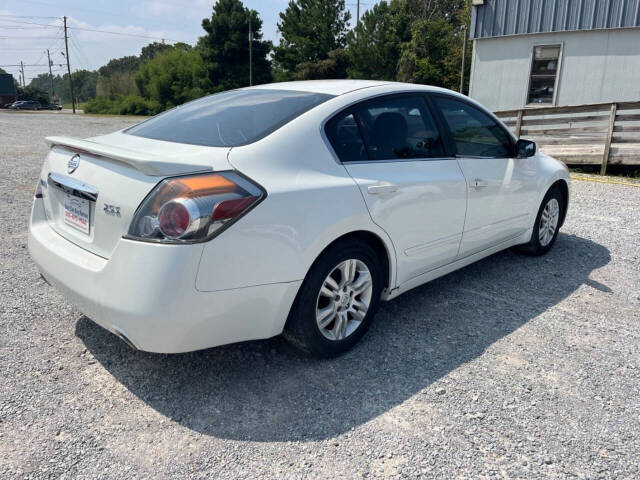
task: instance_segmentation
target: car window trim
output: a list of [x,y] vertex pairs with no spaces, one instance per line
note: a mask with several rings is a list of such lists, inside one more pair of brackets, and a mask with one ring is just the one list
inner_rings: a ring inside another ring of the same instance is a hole
[[[504,127],[502,123],[493,113],[470,102],[463,98],[456,96],[440,92],[426,92],[425,94],[429,99],[437,113],[438,119],[442,122],[442,126],[446,131],[446,137],[452,152],[455,158],[489,159],[514,158],[514,150],[516,141],[514,136],[511,131]],[[450,100],[457,101],[477,110],[486,115],[495,122],[498,127],[504,132],[509,140],[509,157],[494,156],[460,155],[456,153],[455,140],[442,111],[437,104],[435,100],[436,96]]]
[[[321,135],[330,148],[335,160],[340,164],[359,164],[401,162],[456,160],[456,158],[453,154],[454,150],[449,149],[443,135],[444,133],[436,115],[426,96],[430,92],[417,90],[415,91],[396,92],[388,94],[383,94],[361,100],[349,105],[329,116],[321,125]],[[445,156],[441,157],[418,157],[406,159],[402,158],[377,160],[371,159],[368,147],[361,130],[360,121],[355,113],[356,109],[369,103],[375,103],[381,100],[389,98],[402,98],[404,97],[412,97],[421,98],[424,102],[427,110],[431,115],[441,140]],[[342,161],[333,146],[326,130],[328,124],[340,116],[347,116],[352,113],[358,127],[358,132],[369,158],[368,160],[348,160]]]

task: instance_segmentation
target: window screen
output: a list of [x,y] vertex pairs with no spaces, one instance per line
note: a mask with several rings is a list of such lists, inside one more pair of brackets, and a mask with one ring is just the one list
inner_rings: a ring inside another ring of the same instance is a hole
[[449,98],[441,97],[435,97],[435,102],[441,111],[450,130],[455,144],[456,154],[460,156],[503,158],[511,157],[511,139],[505,130],[489,116],[478,109],[466,103]]
[[332,95],[297,91],[260,89],[228,91],[199,99],[182,105],[150,119],[125,131],[125,133],[141,137],[196,145],[230,147],[252,143],[262,138],[312,108],[333,97]]
[[528,103],[545,104],[552,104],[553,102],[561,48],[558,44],[554,46],[538,46],[534,47],[528,99]]

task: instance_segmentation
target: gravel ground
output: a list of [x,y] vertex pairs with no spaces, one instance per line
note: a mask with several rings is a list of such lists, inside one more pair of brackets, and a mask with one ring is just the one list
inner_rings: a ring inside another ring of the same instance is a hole
[[382,306],[372,330],[357,348],[338,359],[323,362],[301,355],[279,338],[178,355],[137,353],[80,314],[41,279],[26,250],[27,220],[36,178],[46,151],[43,136],[61,134],[83,137],[122,128],[133,119],[53,114],[0,113],[0,216],[3,240],[0,246],[0,478],[197,478],[406,477],[467,478],[640,478],[640,188],[575,180],[570,214],[554,248],[546,257],[533,258],[506,251],[414,290]]

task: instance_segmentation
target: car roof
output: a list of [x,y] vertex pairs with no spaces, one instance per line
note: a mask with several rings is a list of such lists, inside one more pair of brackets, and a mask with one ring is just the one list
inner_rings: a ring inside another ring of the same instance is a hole
[[390,85],[399,86],[404,85],[413,89],[420,90],[436,90],[436,88],[422,85],[385,81],[368,80],[310,80],[306,81],[298,81],[274,83],[260,85],[247,88],[254,89],[264,89],[283,90],[300,91],[336,95],[341,95],[360,89]]

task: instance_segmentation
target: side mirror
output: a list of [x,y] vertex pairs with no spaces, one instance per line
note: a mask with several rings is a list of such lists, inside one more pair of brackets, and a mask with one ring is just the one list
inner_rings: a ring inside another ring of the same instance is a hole
[[516,158],[527,158],[536,155],[536,146],[535,142],[527,140],[521,139],[517,141],[515,146]]

